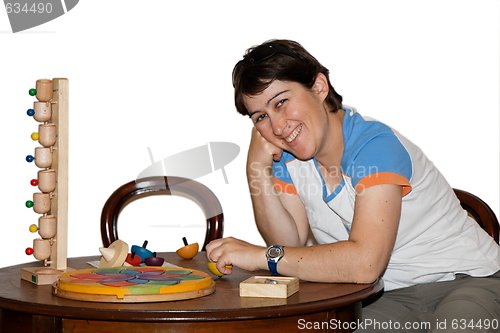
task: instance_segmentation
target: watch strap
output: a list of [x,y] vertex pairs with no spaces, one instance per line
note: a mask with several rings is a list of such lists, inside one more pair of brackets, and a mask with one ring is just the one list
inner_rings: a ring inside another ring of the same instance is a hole
[[279,274],[277,270],[277,262],[272,260],[268,260],[268,266],[272,276],[279,276]]

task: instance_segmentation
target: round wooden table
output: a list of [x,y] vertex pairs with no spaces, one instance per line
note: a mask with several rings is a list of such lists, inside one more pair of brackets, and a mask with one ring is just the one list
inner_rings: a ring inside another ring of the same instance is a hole
[[[239,297],[239,283],[254,275],[269,275],[268,271],[248,272],[235,268],[232,274],[219,279],[215,278],[216,292],[204,297],[189,300],[149,303],[103,303],[76,301],[53,296],[50,285],[38,286],[20,279],[20,267],[34,265],[30,263],[0,269],[0,332],[83,332],[103,333],[112,332],[128,333],[133,332],[275,332],[314,331],[316,327],[325,332],[350,332],[353,323],[360,319],[361,301],[383,290],[382,281],[377,281],[371,284],[337,284],[300,282],[300,291],[286,299]],[[208,272],[205,252],[201,252],[192,260],[181,259],[174,253],[164,253],[158,254],[169,262],[182,267],[196,269]],[[77,269],[90,268],[87,262],[97,260],[99,257],[81,257],[68,260],[68,267]]]

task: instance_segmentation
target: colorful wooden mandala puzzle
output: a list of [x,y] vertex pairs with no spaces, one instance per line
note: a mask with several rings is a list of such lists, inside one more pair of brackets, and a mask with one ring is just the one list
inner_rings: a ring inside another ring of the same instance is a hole
[[195,298],[209,295],[215,291],[215,284],[212,278],[206,273],[201,271],[183,268],[152,267],[145,266],[141,267],[117,267],[79,270],[63,273],[53,287],[54,294],[64,298],[87,301],[102,302],[148,302],[169,301]]

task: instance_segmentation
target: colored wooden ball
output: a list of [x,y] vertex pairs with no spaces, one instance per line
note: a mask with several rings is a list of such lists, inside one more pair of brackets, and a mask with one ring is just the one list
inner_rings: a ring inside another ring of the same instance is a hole
[[35,157],[31,155],[27,155],[26,157],[26,161],[29,163],[33,162],[34,158]]
[[34,131],[31,135],[31,139],[34,141],[37,141],[39,138],[39,133],[35,132]]
[[30,88],[32,89],[29,89],[29,95],[31,96],[35,96],[37,92],[38,91],[34,88]]
[[29,226],[29,231],[33,233],[38,231],[38,226],[34,224],[33,224]]
[[30,182],[31,185],[33,186],[37,186],[39,182],[38,183],[38,179],[32,179]]
[[28,200],[25,202],[25,206],[28,208],[32,208],[34,206],[34,202],[32,200]]
[[35,112],[34,109],[28,109],[27,111],[27,115],[31,117],[34,116]]
[[26,255],[32,255],[34,252],[33,248],[28,247],[25,251]]

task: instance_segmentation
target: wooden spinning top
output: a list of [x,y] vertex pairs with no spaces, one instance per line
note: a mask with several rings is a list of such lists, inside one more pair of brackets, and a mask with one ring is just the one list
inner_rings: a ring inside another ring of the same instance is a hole
[[185,259],[191,259],[197,255],[199,247],[199,244],[197,243],[188,244],[186,237],[183,237],[183,240],[184,246],[178,249],[176,252],[179,256]]
[[134,245],[131,248],[131,252],[140,257],[141,258],[141,262],[144,262],[145,260],[146,259],[153,256],[153,252],[150,251],[146,249],[148,242],[149,241],[145,240],[142,246]]
[[162,266],[164,262],[164,258],[158,257],[157,256],[156,252],[154,252],[152,257],[150,257],[144,260],[145,264],[148,266]]
[[102,257],[100,261],[99,268],[105,268],[122,266],[126,259],[128,251],[128,244],[120,240],[117,240],[114,242],[107,248],[102,247],[98,249],[102,253]]
[[140,265],[142,261],[141,257],[140,257],[133,252],[128,254],[127,255],[126,260],[124,264],[126,267],[127,265],[134,266],[138,266]]

